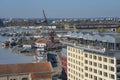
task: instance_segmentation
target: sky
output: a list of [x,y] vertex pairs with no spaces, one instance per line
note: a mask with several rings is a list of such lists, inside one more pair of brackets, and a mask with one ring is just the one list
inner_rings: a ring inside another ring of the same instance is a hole
[[45,11],[46,16],[49,18],[88,18],[105,17],[120,17],[120,0],[0,0],[0,18],[31,18],[42,18],[43,16],[42,10],[44,9]]

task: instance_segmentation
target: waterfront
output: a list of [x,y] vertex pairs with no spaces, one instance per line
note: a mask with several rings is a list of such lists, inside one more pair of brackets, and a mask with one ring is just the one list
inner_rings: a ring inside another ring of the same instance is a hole
[[0,64],[8,64],[21,63],[34,62],[35,61],[33,56],[27,56],[24,54],[17,54],[11,52],[13,51],[9,48],[2,48],[1,43],[2,42],[6,40],[8,40],[9,37],[4,37],[6,36],[2,37],[4,36],[0,36]]

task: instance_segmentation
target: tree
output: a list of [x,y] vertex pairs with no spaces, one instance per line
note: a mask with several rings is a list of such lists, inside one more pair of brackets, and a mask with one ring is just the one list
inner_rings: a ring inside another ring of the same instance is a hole
[[101,32],[105,31],[104,30],[104,28],[102,27],[98,27],[97,30]]
[[34,32],[36,33],[37,33],[37,34],[41,32],[40,29],[38,29]]
[[117,27],[117,32],[120,33],[120,26],[118,29]]

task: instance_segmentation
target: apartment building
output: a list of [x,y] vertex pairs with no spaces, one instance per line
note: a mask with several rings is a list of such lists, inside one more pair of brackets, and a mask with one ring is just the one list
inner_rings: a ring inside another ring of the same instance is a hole
[[120,45],[120,34],[93,34],[85,33],[80,35],[75,37],[76,36],[71,36],[68,41],[62,41],[60,42],[66,45],[67,45],[67,76],[68,80],[120,80]]
[[68,74],[67,72],[68,76],[67,74],[68,78],[68,80],[120,80],[117,78],[120,78],[119,72],[120,66],[119,68],[119,63],[120,59],[118,57],[118,59],[114,56],[110,56],[100,53],[84,50],[74,46],[68,46],[67,49],[68,52],[67,53],[68,57],[67,55],[67,68]]

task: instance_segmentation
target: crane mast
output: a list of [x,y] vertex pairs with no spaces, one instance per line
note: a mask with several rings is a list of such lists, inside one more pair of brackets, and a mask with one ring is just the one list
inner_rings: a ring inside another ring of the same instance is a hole
[[44,23],[47,24],[48,24],[48,23],[44,10],[43,11],[44,19]]

